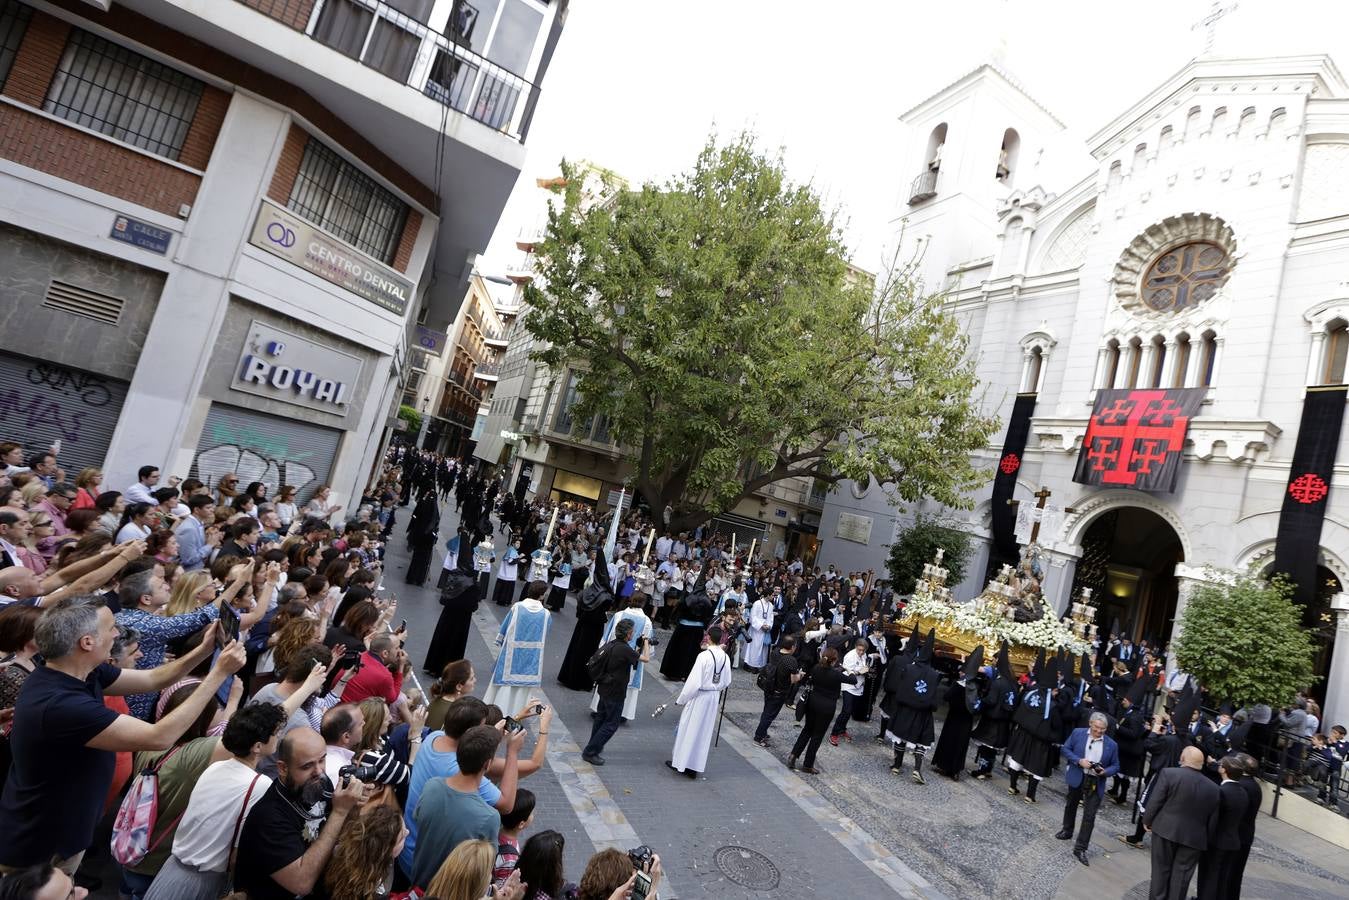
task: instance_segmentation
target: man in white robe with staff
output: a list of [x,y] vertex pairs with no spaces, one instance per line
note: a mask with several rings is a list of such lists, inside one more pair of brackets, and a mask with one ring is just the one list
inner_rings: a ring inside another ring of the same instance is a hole
[[666,766],[695,780],[705,769],[707,758],[716,728],[722,694],[731,685],[732,671],[729,658],[721,648],[722,630],[718,624],[708,629],[704,645],[675,703],[683,708],[678,726],[671,760],[666,761]]

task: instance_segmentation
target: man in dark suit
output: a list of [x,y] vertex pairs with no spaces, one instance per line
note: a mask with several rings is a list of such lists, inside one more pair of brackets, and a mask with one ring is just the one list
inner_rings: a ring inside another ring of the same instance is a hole
[[1237,779],[1242,777],[1242,768],[1234,756],[1226,756],[1218,761],[1217,769],[1221,782],[1219,786],[1219,807],[1209,839],[1209,847],[1200,860],[1198,871],[1198,900],[1220,900],[1229,896],[1226,892],[1229,875],[1240,849],[1240,829],[1249,801],[1245,790]]
[[1073,855],[1083,865],[1089,865],[1087,852],[1098,809],[1105,794],[1107,780],[1119,772],[1118,748],[1116,742],[1106,734],[1108,721],[1104,713],[1096,712],[1090,716],[1088,728],[1076,728],[1060,748],[1061,755],[1066,762],[1065,775],[1068,789],[1062,827],[1055,837],[1066,841],[1072,837],[1079,802],[1083,807],[1083,820],[1073,848]]
[[1247,796],[1247,803],[1238,826],[1239,847],[1229,861],[1226,873],[1226,884],[1222,897],[1239,898],[1244,871],[1254,839],[1256,822],[1262,803],[1263,797],[1258,778],[1259,764],[1254,757],[1246,753],[1240,753],[1233,755],[1242,775],[1236,780]]
[[1179,767],[1162,770],[1150,790],[1143,818],[1144,826],[1152,835],[1150,899],[1155,900],[1186,900],[1190,883],[1201,855],[1208,847],[1219,804],[1219,788],[1203,775],[1204,755],[1199,748],[1191,746],[1182,750]]

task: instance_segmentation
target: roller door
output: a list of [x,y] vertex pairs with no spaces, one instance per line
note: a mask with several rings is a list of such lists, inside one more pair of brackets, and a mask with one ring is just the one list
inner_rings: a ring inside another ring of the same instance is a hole
[[26,454],[46,448],[57,438],[62,442],[58,462],[72,484],[82,467],[103,467],[107,451],[122,410],[128,388],[126,382],[58,364],[5,353],[0,356],[0,441],[11,440],[22,444]]
[[265,483],[270,497],[282,483],[297,487],[299,503],[307,502],[319,485],[327,482],[343,431],[296,420],[213,403],[206,420],[193,460],[190,475],[200,479],[213,489],[225,474],[236,473],[240,491],[254,480]]

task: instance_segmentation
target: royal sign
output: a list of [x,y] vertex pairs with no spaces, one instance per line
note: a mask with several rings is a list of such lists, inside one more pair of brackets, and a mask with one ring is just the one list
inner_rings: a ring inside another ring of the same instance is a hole
[[406,312],[414,287],[413,283],[391,268],[350,247],[288,211],[263,199],[250,239],[251,244],[292,263],[389,311],[401,316]]
[[362,370],[362,359],[254,320],[250,324],[231,388],[236,390],[344,416]]
[[1192,389],[1131,389],[1098,391],[1092,415],[1078,459],[1073,481],[1085,484],[1159,492],[1174,492],[1189,423],[1199,410],[1206,391],[1202,388]]

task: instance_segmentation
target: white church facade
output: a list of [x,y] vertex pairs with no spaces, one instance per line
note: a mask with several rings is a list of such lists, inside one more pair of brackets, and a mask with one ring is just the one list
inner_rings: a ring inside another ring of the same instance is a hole
[[[1046,594],[1061,612],[1084,585],[1097,591],[1104,625],[1116,619],[1134,636],[1169,640],[1190,590],[1216,569],[1266,571],[1273,566],[1284,518],[1283,554],[1298,551],[1290,535],[1319,533],[1319,541],[1303,540],[1305,625],[1316,634],[1327,724],[1349,718],[1349,564],[1349,437],[1340,426],[1349,342],[1349,85],[1328,56],[1195,60],[1091,136],[1085,145],[1068,141],[1063,125],[999,67],[985,64],[904,113],[908,186],[895,222],[903,256],[914,256],[927,289],[941,292],[964,324],[985,390],[983,407],[1004,425],[976,461],[996,476],[1024,512],[1045,487],[1051,512],[1038,539],[1049,560]],[[1139,490],[1125,483],[1083,484],[1073,479],[1099,390],[1192,391],[1202,397],[1176,445],[1179,468],[1173,490]],[[956,597],[974,597],[997,550],[994,483],[978,489],[971,512],[887,504],[882,488],[845,484],[831,493],[822,516],[820,564],[883,571],[886,547],[917,512],[935,515],[974,534],[976,548]],[[1008,453],[1008,427],[1021,414],[1026,439],[1021,453]],[[1311,403],[1334,413],[1313,431],[1301,426]],[[1292,485],[1309,458],[1326,464]]]

